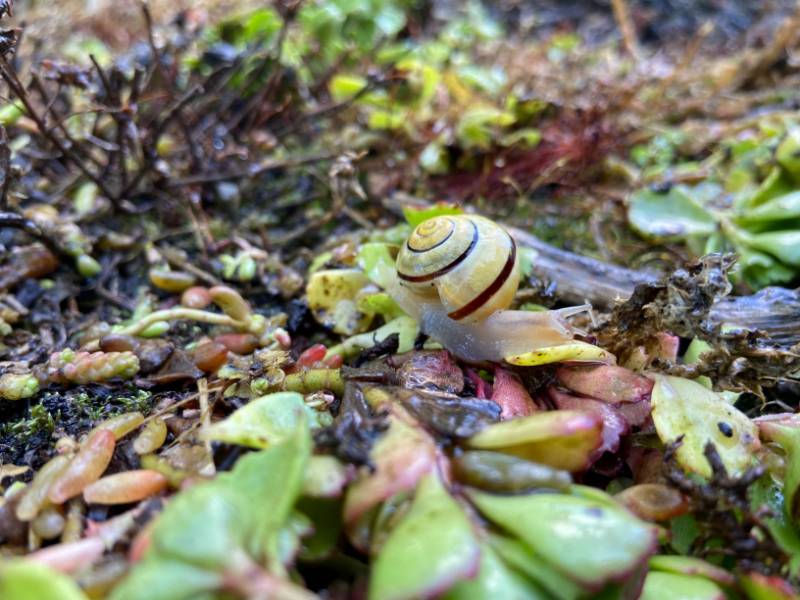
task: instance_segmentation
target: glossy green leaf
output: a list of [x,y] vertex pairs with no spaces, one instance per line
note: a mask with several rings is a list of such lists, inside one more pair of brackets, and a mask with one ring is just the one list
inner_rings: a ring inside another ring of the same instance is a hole
[[746,595],[749,600],[795,600],[798,596],[795,590],[787,581],[775,576],[767,576],[755,572],[751,573],[740,575],[740,584]]
[[654,375],[656,381],[651,398],[653,420],[659,437],[664,444],[671,443],[682,437],[682,442],[675,455],[682,467],[708,478],[713,472],[703,452],[708,441],[714,444],[729,474],[733,476],[741,475],[752,464],[754,453],[760,446],[756,426],[749,418],[712,391],[697,382],[677,377]]
[[753,234],[743,232],[739,231],[739,237],[750,246],[756,249],[770,254],[785,263],[796,267],[800,267],[800,230],[784,230],[782,231],[771,231]]
[[625,510],[591,499],[560,494],[539,494],[516,496],[499,496],[471,490],[467,495],[486,517],[520,539],[539,556],[562,574],[582,585],[597,590],[608,583],[621,580],[641,567],[656,548],[657,533],[655,528],[641,521]]
[[654,571],[647,575],[640,600],[725,600],[726,596],[723,590],[713,582],[703,577],[691,576]]
[[535,585],[505,564],[488,543],[483,543],[480,550],[481,556],[479,572],[475,578],[462,581],[455,585],[448,593],[443,596],[444,600],[484,600],[492,598],[507,600],[547,600],[551,597]]
[[463,214],[463,209],[456,205],[444,202],[440,202],[431,206],[417,207],[406,205],[402,207],[404,217],[411,227],[415,227],[425,221],[438,216],[454,215]]
[[358,75],[338,74],[331,78],[329,85],[329,90],[333,99],[337,102],[342,102],[355,96],[367,86],[367,80],[363,77]]
[[[311,450],[310,432],[305,418],[301,416],[294,431],[265,450],[248,454],[239,460],[232,471],[218,475],[213,481],[197,484],[174,497],[156,521],[151,534],[151,544],[145,555],[111,597],[115,600],[202,598],[201,593],[216,589],[226,572],[237,572],[253,563],[266,565],[270,571],[280,575],[284,569],[280,559],[285,538],[285,529],[290,521],[294,504],[300,493]],[[169,575],[169,570],[182,574],[177,578]],[[176,580],[182,583],[176,593]]]
[[395,260],[392,256],[390,247],[387,243],[370,242],[359,245],[356,259],[358,266],[362,269],[369,280],[385,289],[396,279],[395,272]]
[[646,237],[662,240],[679,240],[692,235],[711,235],[717,228],[716,219],[695,198],[692,190],[684,186],[673,186],[668,193],[659,193],[649,189],[638,190],[631,196],[628,211],[629,221],[633,228]]
[[306,407],[301,394],[294,392],[279,392],[255,399],[235,411],[225,419],[212,425],[203,432],[202,437],[207,440],[218,441],[260,449],[266,448],[292,435],[305,419]]
[[528,416],[491,424],[464,442],[470,448],[481,450],[491,450],[508,453],[534,462],[569,471],[578,471],[586,468],[593,452],[601,444],[602,423],[595,415],[577,411],[558,410],[536,413]]
[[651,570],[691,576],[703,577],[724,586],[731,586],[735,585],[736,581],[735,577],[728,571],[722,568],[695,557],[671,555],[657,555],[650,558],[649,565]]
[[796,218],[800,218],[800,191],[793,192],[777,197],[766,202],[757,207],[748,210],[736,218],[737,223],[744,225],[767,223]]
[[575,600],[585,595],[588,590],[554,569],[555,568],[533,552],[525,543],[518,539],[490,533],[489,542],[493,549],[503,561],[533,581],[542,589],[558,600]]
[[768,417],[758,420],[758,427],[764,440],[778,443],[784,450],[786,457],[783,486],[783,494],[785,498],[785,511],[796,521],[800,519],[800,420],[792,414],[783,419],[772,419]]
[[357,354],[364,349],[371,348],[391,335],[398,334],[399,338],[398,354],[409,351],[414,348],[414,342],[419,332],[419,325],[414,319],[408,316],[400,316],[373,331],[366,332],[346,339],[343,343],[329,348],[329,355],[336,354],[341,354],[347,357]]
[[782,488],[777,485],[769,476],[765,476],[749,487],[749,498],[753,513],[770,515],[763,518],[766,527],[781,549],[790,557],[789,566],[793,577],[800,575],[800,534],[789,518],[785,509],[785,501]]
[[71,578],[43,565],[21,559],[5,559],[0,565],[0,597],[4,600],[89,600],[85,594]]
[[735,205],[739,210],[745,210],[760,206],[770,200],[790,193],[794,191],[795,185],[792,180],[782,168],[776,166],[770,172],[758,188],[751,193],[742,195],[736,198]]
[[505,127],[515,122],[514,114],[489,106],[477,106],[468,109],[462,114],[456,127],[456,136],[464,147],[486,149],[491,146],[497,129]]
[[430,474],[420,481],[410,509],[397,526],[392,530],[374,562],[369,587],[369,598],[373,600],[409,600],[421,597],[431,597],[448,589],[460,580],[470,577],[477,571],[480,555],[480,548],[470,522],[463,509],[447,491],[436,474]]
[[775,157],[778,162],[785,170],[796,182],[800,183],[800,128],[796,126],[790,128],[776,150]]

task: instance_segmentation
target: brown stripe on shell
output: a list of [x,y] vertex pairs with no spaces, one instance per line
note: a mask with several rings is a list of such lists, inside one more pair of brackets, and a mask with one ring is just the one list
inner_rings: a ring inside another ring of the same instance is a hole
[[494,281],[477,296],[460,308],[449,313],[448,317],[454,320],[460,320],[468,316],[483,306],[495,293],[501,289],[513,270],[516,258],[516,244],[509,234],[509,239],[511,246],[508,258],[503,268]]
[[421,283],[430,281],[440,276],[445,274],[453,269],[466,259],[473,250],[477,244],[479,239],[479,234],[478,229],[474,222],[470,221],[473,227],[473,237],[468,247],[457,257],[449,264],[434,272],[422,275],[415,276],[406,274],[402,272],[398,271],[398,277],[402,280],[414,283]]

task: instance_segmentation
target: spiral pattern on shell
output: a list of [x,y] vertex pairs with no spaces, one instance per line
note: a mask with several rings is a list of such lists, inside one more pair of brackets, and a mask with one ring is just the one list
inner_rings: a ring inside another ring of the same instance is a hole
[[418,225],[408,238],[398,254],[396,268],[401,285],[422,297],[429,299],[438,297],[451,319],[472,322],[484,319],[494,312],[510,306],[519,284],[519,261],[514,240],[501,226],[483,217],[468,215],[451,215],[431,218]]

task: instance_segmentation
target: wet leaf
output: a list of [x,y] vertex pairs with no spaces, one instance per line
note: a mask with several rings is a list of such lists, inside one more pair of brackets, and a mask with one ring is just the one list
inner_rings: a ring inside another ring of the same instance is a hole
[[584,412],[569,410],[559,410],[539,413],[490,425],[477,434],[466,440],[466,447],[481,450],[491,450],[511,454],[534,462],[569,471],[580,471],[588,466],[591,456],[601,443],[602,423],[598,417]]
[[[114,592],[114,600],[129,600],[159,598],[192,598],[220,587],[225,572],[236,572],[255,561],[269,566],[271,571],[281,573],[280,550],[281,532],[288,522],[301,489],[305,470],[310,454],[310,436],[306,420],[301,417],[292,433],[266,450],[251,453],[241,458],[231,472],[221,474],[213,481],[195,485],[177,495],[158,518],[153,527],[150,546],[143,559]],[[174,577],[180,575],[181,588],[176,588]]]
[[356,296],[371,281],[359,270],[355,269],[320,270],[310,276],[306,289],[309,305],[315,317],[320,323],[338,333],[350,335],[363,331],[369,326],[372,316],[361,313],[358,309],[356,303]]
[[698,558],[687,556],[665,555],[657,555],[652,557],[649,562],[650,568],[655,571],[660,571],[686,575],[703,577],[711,580],[723,586],[732,586],[736,584],[736,579],[731,573],[720,567]]
[[797,594],[795,590],[787,581],[775,576],[766,576],[756,572],[740,575],[739,581],[749,600],[788,600],[797,598]]
[[664,240],[679,240],[692,235],[711,235],[717,228],[716,220],[696,199],[691,189],[679,185],[671,188],[666,194],[647,189],[640,190],[631,195],[628,211],[631,226],[644,236]]
[[587,590],[556,570],[519,539],[491,533],[489,537],[489,543],[498,556],[508,565],[526,576],[553,597],[559,600],[576,600],[586,595]]
[[446,600],[484,600],[488,598],[501,598],[505,600],[546,600],[550,597],[534,584],[506,565],[490,546],[484,542],[480,549],[481,558],[479,571],[475,578],[459,582],[442,597]]
[[752,463],[754,453],[760,446],[756,426],[743,414],[715,393],[698,383],[684,378],[656,375],[656,382],[652,394],[652,415],[659,438],[665,443],[671,443],[682,437],[682,444],[678,447],[676,456],[682,467],[706,477],[712,476],[712,470],[704,454],[705,445],[711,441],[716,448],[730,476],[741,475]]
[[787,514],[796,520],[800,517],[800,497],[798,493],[800,486],[800,420],[793,414],[786,414],[782,415],[770,415],[757,420],[757,425],[762,436],[765,440],[778,443],[783,449],[786,455],[786,461],[783,479],[783,494],[785,498],[785,507]]
[[207,440],[220,441],[260,449],[266,448],[282,441],[288,436],[292,436],[297,429],[306,419],[306,407],[301,394],[294,392],[279,392],[255,399],[237,410],[224,420],[213,424],[203,432],[202,437]]
[[670,600],[677,598],[688,600],[725,600],[726,596],[723,590],[712,581],[701,577],[654,571],[647,575],[640,600]]
[[428,474],[419,483],[410,509],[396,527],[392,530],[374,562],[369,587],[369,598],[376,600],[401,600],[434,596],[448,589],[460,580],[473,576],[477,572],[480,558],[480,548],[470,522],[462,508],[446,490],[436,474]]
[[402,206],[403,215],[411,227],[415,227],[427,220],[439,216],[463,214],[463,209],[456,205],[443,202],[439,202],[431,206],[417,207],[406,205]]
[[497,452],[481,451],[466,451],[453,459],[452,465],[455,478],[465,484],[487,491],[499,493],[514,493],[527,492],[539,488],[566,490],[572,481],[568,472],[528,461],[514,456]]
[[69,600],[89,600],[80,588],[71,578],[45,566],[21,559],[5,560],[0,567],[0,597],[4,600],[42,600],[46,599]]
[[470,490],[468,494],[479,510],[488,518],[524,542],[539,556],[559,572],[581,585],[597,590],[607,583],[622,580],[641,566],[655,550],[657,536],[654,528],[639,520],[623,509],[614,507],[607,503],[580,497],[557,494],[538,494],[522,496],[499,496]]

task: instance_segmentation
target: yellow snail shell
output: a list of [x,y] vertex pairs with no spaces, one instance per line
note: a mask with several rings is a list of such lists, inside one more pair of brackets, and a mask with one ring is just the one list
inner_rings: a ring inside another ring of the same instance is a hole
[[550,348],[572,342],[574,331],[564,318],[588,309],[588,305],[540,312],[508,310],[518,287],[520,278],[519,259],[514,240],[501,226],[485,218],[471,215],[435,216],[418,225],[401,248],[397,256],[396,267],[386,289],[404,311],[419,323],[420,330],[434,339],[455,355],[470,362],[500,361],[544,348]]
[[500,226],[486,218],[470,215],[451,215],[431,218],[417,226],[401,248],[396,261],[397,274],[401,285],[413,293],[425,298],[439,298],[450,319],[472,323],[482,321],[496,311],[509,308],[519,285],[519,259],[513,238]]

